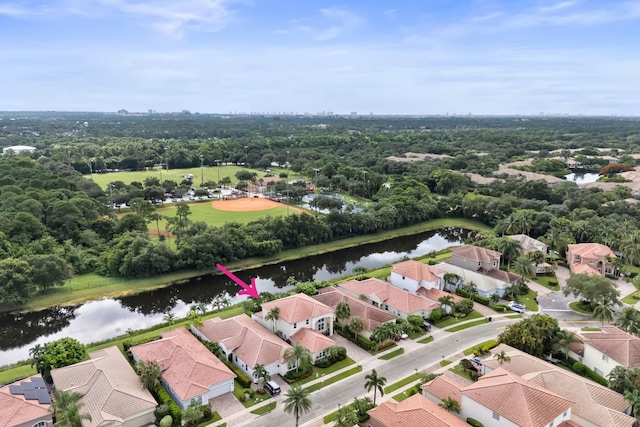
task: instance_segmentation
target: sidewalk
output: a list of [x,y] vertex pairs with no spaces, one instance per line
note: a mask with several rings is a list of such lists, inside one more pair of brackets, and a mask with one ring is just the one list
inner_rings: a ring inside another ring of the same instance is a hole
[[[406,340],[400,341],[398,346],[392,347],[375,355],[371,355],[358,363],[350,365],[332,373],[316,379],[304,384],[304,388],[317,384],[351,369],[359,365],[363,368],[362,372],[367,372],[389,362],[378,358],[399,348],[404,348],[404,354],[410,353],[423,346],[427,345],[431,345],[444,335],[451,334],[442,329],[437,329],[430,334],[426,334],[414,340]],[[260,418],[260,415],[253,414],[250,412],[274,402],[277,402],[276,410],[281,410],[285,396],[281,394],[277,396],[238,412],[230,416],[224,418],[210,425],[213,426],[219,426],[226,423],[228,427],[246,424],[253,420]],[[445,357],[445,360],[451,360],[452,364],[442,367],[438,364],[434,364],[426,367],[420,368],[419,371],[428,373],[432,372],[437,373],[445,372],[459,360],[467,356],[459,352]],[[318,417],[302,425],[306,427],[318,427],[324,425],[323,417]],[[386,395],[378,401],[386,401],[396,394],[404,392],[414,386],[414,382],[409,385],[403,387],[391,393],[392,396]],[[421,344],[416,342],[430,335],[434,337],[434,341],[427,344]],[[494,312],[491,317],[495,319],[503,318],[516,313],[499,314]],[[467,324],[480,319],[477,318],[455,324],[455,326]],[[373,391],[367,395],[373,398]],[[472,347],[471,343],[468,347]]]

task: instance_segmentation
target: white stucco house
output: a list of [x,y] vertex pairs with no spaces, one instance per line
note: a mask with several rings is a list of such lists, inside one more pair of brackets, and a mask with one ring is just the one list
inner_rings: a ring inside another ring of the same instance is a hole
[[640,338],[625,332],[616,327],[601,327],[601,331],[589,332],[582,332],[581,336],[584,343],[573,346],[570,355],[580,361],[586,366],[598,374],[605,377],[617,366],[633,369],[640,368]]
[[444,278],[445,272],[436,267],[427,264],[412,260],[408,260],[393,265],[390,274],[390,280],[391,284],[398,288],[406,290],[415,294],[421,287],[427,290],[432,289],[442,290],[444,286]]

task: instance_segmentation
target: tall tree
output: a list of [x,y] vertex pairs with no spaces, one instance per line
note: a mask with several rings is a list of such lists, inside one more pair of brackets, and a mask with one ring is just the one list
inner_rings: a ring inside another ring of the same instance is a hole
[[503,349],[501,352],[495,354],[494,357],[498,362],[501,367],[503,363],[509,363],[511,360],[510,355],[509,357]]
[[379,377],[377,372],[374,368],[369,375],[365,375],[365,383],[364,387],[369,393],[373,388],[374,394],[373,398],[374,406],[376,401],[377,393],[379,391],[381,396],[384,396],[384,386],[386,383],[386,378],[382,377]]
[[284,405],[284,411],[289,414],[293,414],[295,421],[295,426],[298,427],[300,417],[311,409],[312,405],[312,401],[309,397],[309,393],[299,385],[294,385],[286,394],[286,399],[283,401]]
[[533,263],[529,257],[522,255],[513,261],[512,266],[512,271],[520,276],[520,284],[524,285],[527,279],[531,279],[535,274],[535,269]]
[[28,262],[32,269],[32,279],[34,283],[41,291],[46,293],[50,287],[63,285],[65,281],[69,279],[72,275],[70,267],[64,259],[54,254],[47,254],[45,255],[33,255],[23,258]]
[[337,318],[341,323],[342,327],[344,327],[345,322],[351,315],[351,310],[349,304],[345,301],[340,301],[336,306],[335,311],[336,320]]
[[158,385],[160,384],[160,380],[162,368],[158,362],[154,361],[146,361],[140,360],[136,365],[136,370],[143,384],[149,391],[153,392]]
[[265,383],[271,380],[271,375],[263,364],[256,364],[253,370],[253,374],[254,378],[261,380],[261,388],[263,391]]
[[335,420],[334,427],[352,427],[358,424],[358,415],[356,411],[352,406],[348,405],[342,405],[337,412]]
[[460,406],[459,402],[451,397],[447,397],[446,399],[442,400],[442,401],[439,405],[440,407],[449,412],[460,413]]
[[569,358],[568,357],[569,348],[570,344],[580,342],[580,340],[577,336],[575,332],[566,330],[560,330],[556,335],[554,346],[557,349],[561,351],[565,354],[565,359]]
[[514,260],[522,254],[522,249],[519,242],[509,237],[503,237],[498,239],[497,246],[498,250],[502,255],[503,264],[509,266],[513,260]]
[[83,420],[91,421],[91,416],[86,413],[81,413],[81,409],[84,404],[78,400],[82,399],[82,394],[75,392],[60,390],[54,391],[53,407],[56,417],[56,422],[54,425],[57,427],[80,427]]
[[613,310],[613,306],[614,304],[610,301],[606,299],[599,299],[596,303],[593,309],[593,318],[601,321],[601,326],[604,327],[604,322],[612,323],[613,315],[614,311]]
[[619,314],[615,322],[615,325],[624,331],[631,334],[636,335],[640,332],[640,312],[633,307],[625,307]]
[[349,328],[354,334],[354,340],[360,332],[364,329],[364,324],[363,320],[359,317],[355,316],[350,320],[349,324]]
[[279,320],[280,309],[276,306],[269,310],[265,316],[265,320],[270,321],[271,321],[273,326],[272,327],[274,333],[275,334],[277,321]]
[[545,314],[537,314],[529,318],[526,318],[514,324],[507,326],[505,330],[498,336],[499,342],[509,345],[537,357],[542,357],[551,353],[555,342],[555,337],[560,330],[557,320]]
[[300,367],[305,371],[310,367],[311,363],[311,355],[308,349],[304,348],[303,346],[298,343],[294,343],[292,347],[286,350],[284,354],[285,359],[294,359],[296,362],[296,372],[299,372]]
[[612,302],[614,304],[619,304],[618,300],[619,292],[616,288],[616,286],[612,281],[605,277],[601,276],[581,274],[573,274],[566,282],[563,292],[565,296],[571,294],[588,302],[594,307],[596,302],[604,300]]
[[445,307],[449,309],[447,310],[445,309],[446,312],[450,314],[453,309],[454,304],[454,300],[453,296],[449,295],[444,295],[438,299],[438,303],[439,302],[441,307]]

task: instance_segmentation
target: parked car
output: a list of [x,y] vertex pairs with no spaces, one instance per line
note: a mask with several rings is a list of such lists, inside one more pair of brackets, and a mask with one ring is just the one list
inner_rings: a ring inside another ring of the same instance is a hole
[[524,313],[525,311],[525,305],[519,302],[514,301],[510,301],[512,302],[509,302],[508,306],[512,311],[520,313]]
[[279,394],[280,394],[281,390],[278,384],[274,381],[270,380],[271,381],[267,381],[264,385],[264,389],[268,391],[272,396]]

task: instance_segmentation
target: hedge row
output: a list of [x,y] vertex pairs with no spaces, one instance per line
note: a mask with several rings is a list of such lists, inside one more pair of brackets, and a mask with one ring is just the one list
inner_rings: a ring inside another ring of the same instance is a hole
[[608,388],[608,380],[594,371],[587,367],[583,364],[577,361],[573,363],[572,368],[575,372],[588,378]]
[[250,388],[252,383],[251,378],[234,364],[223,357],[218,358],[237,375],[236,379],[241,386],[245,388]]
[[[159,401],[161,405],[157,408],[155,413],[156,417],[162,419],[166,415],[171,415],[173,423],[173,426],[180,426],[182,421],[182,411],[163,386],[159,383],[154,390],[155,397]],[[162,405],[165,405],[168,413],[164,413],[165,411],[160,410]]]
[[466,422],[470,425],[474,427],[484,427],[482,423],[470,417],[466,419]]

